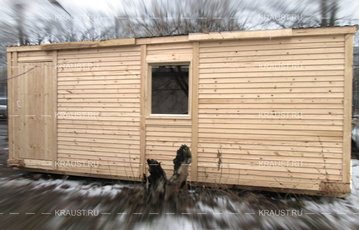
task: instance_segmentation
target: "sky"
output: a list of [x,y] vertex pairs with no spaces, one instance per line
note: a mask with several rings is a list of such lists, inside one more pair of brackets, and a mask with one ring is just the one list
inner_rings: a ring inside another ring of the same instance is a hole
[[[129,5],[129,3],[136,1],[134,0],[76,0],[58,0],[68,11],[72,12],[84,11],[89,10],[100,11],[106,14],[116,14],[120,9]],[[341,4],[341,9],[339,13],[339,17],[349,16],[354,19],[356,19],[359,25],[359,0],[340,0]],[[254,5],[257,1],[260,5],[270,0],[244,0]],[[296,1],[294,0],[285,0],[288,1]],[[218,0],[211,0],[214,1],[220,1]]]
[[[89,20],[87,12],[93,12],[102,13],[101,17],[102,17],[113,22],[114,16],[118,15],[124,9],[128,12],[132,12],[136,11],[135,2],[142,0],[58,0],[63,7],[73,16],[72,20],[76,22],[82,21],[88,23]],[[21,1],[26,2],[27,8],[25,17],[29,21],[43,17],[48,17],[52,18],[57,17],[61,19],[70,19],[68,15],[63,11],[55,6],[51,5],[48,0],[0,0],[0,3],[3,3],[0,9],[0,15],[2,16],[2,20],[10,15],[11,11],[10,6],[14,1]],[[338,17],[343,19],[340,24],[342,25],[355,24],[359,24],[359,0],[338,0],[340,3],[340,10],[338,14]],[[265,6],[265,3],[274,0],[238,0],[248,3],[248,5],[256,9],[257,6]],[[309,1],[313,2],[315,0],[281,0],[284,2],[302,2]],[[248,29],[252,29],[257,30],[262,28],[260,27],[250,26]],[[210,1],[222,1],[220,0],[207,0]],[[14,20],[10,16],[8,20]],[[149,2],[153,0],[143,0]],[[255,17],[252,21],[256,21]],[[248,25],[252,25],[249,21]]]
[[[58,0],[64,7],[68,11],[73,15],[80,16],[85,15],[87,11],[95,11],[100,12],[109,17],[115,15],[123,9],[130,10],[134,8],[132,4],[138,0]],[[60,15],[64,13],[55,7],[48,3],[48,0],[25,0],[25,2],[30,3],[27,11],[28,17],[32,17],[44,12],[48,11],[49,7],[54,9],[53,13],[57,14],[57,16],[67,16],[65,15]],[[359,25],[359,0],[339,0],[341,4],[341,8],[339,13],[339,17],[349,16],[351,18],[356,20],[355,23]],[[262,5],[267,2],[272,0],[241,0],[248,3],[251,5]],[[3,7],[16,0],[0,0],[0,3],[3,2],[0,12],[5,12],[9,11],[8,7]],[[302,1],[300,0],[282,0],[287,2]],[[219,0],[209,0],[212,1],[221,1]],[[152,0],[145,0],[149,2]]]

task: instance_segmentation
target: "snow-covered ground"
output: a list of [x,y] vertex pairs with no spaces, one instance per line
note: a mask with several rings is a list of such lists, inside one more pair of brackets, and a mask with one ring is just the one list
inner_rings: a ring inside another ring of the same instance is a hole
[[[359,160],[352,160],[352,176],[353,180],[352,193],[344,199],[327,197],[289,196],[256,192],[236,191],[205,189],[198,189],[190,191],[190,195],[180,198],[175,204],[165,205],[160,209],[158,204],[153,206],[144,203],[142,186],[138,185],[81,180],[47,179],[33,179],[19,176],[14,179],[0,178],[0,219],[4,218],[10,229],[20,224],[18,219],[26,221],[30,218],[38,221],[35,227],[49,226],[53,229],[67,228],[72,229],[86,229],[90,227],[108,229],[125,227],[135,229],[250,229],[359,229]],[[80,226],[76,220],[84,220]]]

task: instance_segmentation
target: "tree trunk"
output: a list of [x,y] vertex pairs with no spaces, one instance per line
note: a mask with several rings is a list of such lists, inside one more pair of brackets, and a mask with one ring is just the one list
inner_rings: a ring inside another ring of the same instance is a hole
[[150,176],[145,177],[146,183],[146,189],[147,201],[150,201],[152,203],[157,203],[164,200],[167,201],[174,198],[176,194],[186,189],[186,183],[188,175],[189,166],[192,157],[190,149],[187,145],[182,145],[177,151],[176,157],[173,161],[174,165],[174,171],[172,176],[168,180],[166,175],[159,162],[153,159],[148,159],[147,162],[149,169]]

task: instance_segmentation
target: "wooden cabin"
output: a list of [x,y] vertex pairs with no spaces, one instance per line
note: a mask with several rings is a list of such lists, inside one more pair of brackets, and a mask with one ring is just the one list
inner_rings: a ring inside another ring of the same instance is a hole
[[194,182],[219,185],[235,185],[253,188],[297,193],[342,195],[350,192],[351,176],[351,139],[352,68],[353,54],[353,39],[356,27],[341,27],[228,32],[166,37],[119,39],[105,41],[60,43],[35,46],[11,47],[7,48],[8,70],[9,123],[9,166],[16,166],[31,170],[72,175],[111,178],[140,181],[146,170],[146,159],[157,159],[169,175],[172,175],[175,153],[182,143],[190,146],[193,156],[190,171],[190,180]]

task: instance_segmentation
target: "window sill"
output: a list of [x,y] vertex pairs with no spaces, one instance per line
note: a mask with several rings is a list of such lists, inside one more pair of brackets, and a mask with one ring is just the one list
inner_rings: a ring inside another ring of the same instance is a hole
[[191,115],[189,114],[184,115],[172,114],[174,115],[170,114],[151,114],[146,117],[146,119],[178,119],[189,120],[191,119]]

